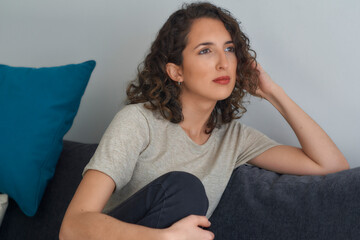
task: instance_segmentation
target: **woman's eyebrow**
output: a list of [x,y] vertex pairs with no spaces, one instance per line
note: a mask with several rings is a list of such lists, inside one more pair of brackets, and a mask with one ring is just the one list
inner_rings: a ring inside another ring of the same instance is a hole
[[[194,46],[194,50],[199,47],[205,45],[205,46],[210,45],[214,45],[214,43],[212,42],[206,42],[198,44],[195,48]],[[224,45],[228,44],[232,44],[234,42],[232,40],[225,42],[225,44]]]
[[195,49],[201,46],[206,45],[204,46],[209,45],[214,45],[214,43],[210,42],[203,42],[205,43],[201,43],[197,45],[194,49]]

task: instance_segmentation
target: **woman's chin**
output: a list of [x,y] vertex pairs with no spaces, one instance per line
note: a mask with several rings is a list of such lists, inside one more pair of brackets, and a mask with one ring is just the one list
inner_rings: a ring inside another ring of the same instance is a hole
[[225,92],[227,93],[220,94],[217,96],[217,100],[219,101],[227,99],[231,94],[231,92]]

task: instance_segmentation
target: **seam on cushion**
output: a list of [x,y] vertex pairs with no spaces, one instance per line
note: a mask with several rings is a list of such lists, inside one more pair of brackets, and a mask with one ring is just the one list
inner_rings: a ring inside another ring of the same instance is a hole
[[[40,175],[37,180],[36,198],[36,202],[35,203],[38,209],[43,195],[40,198],[38,197],[40,189],[40,180],[41,180],[43,176],[44,168],[46,164],[49,160],[49,156],[51,152],[50,150],[47,152],[47,153],[45,158],[41,165],[40,170]],[[51,147],[50,149],[53,149],[54,147],[54,143],[58,136],[60,131],[64,128],[64,124],[66,116],[64,116],[61,121],[61,123],[53,137],[52,141],[51,142]],[[61,141],[61,147],[60,154],[63,147],[63,143]],[[47,184],[46,183],[44,190],[44,192],[47,186]],[[48,178],[47,181],[49,180]]]

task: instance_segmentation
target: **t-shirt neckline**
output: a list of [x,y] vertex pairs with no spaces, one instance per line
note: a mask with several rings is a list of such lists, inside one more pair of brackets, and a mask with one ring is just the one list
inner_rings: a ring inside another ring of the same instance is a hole
[[188,136],[184,130],[180,125],[181,124],[174,124],[176,125],[175,127],[180,134],[181,135],[185,138],[187,142],[188,142],[195,148],[200,150],[201,149],[207,148],[213,141],[213,139],[215,138],[214,134],[215,135],[218,129],[216,128],[215,127],[209,137],[205,143],[200,145],[195,142]]

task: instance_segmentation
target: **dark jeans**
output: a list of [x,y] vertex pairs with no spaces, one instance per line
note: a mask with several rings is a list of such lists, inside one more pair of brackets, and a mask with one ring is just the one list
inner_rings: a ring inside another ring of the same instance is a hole
[[118,206],[108,214],[122,221],[154,228],[166,228],[181,219],[192,214],[205,216],[208,208],[208,199],[203,185],[199,179],[190,173],[176,171],[174,172],[170,172],[156,179],[144,187]]

